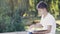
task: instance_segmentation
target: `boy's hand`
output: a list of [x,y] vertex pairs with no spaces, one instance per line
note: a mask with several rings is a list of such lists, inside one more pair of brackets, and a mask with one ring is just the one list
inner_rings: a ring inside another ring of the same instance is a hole
[[31,25],[30,28],[30,29],[34,27],[35,27],[35,25]]
[[37,27],[41,28],[42,26],[43,28],[42,24],[37,23],[36,26]]

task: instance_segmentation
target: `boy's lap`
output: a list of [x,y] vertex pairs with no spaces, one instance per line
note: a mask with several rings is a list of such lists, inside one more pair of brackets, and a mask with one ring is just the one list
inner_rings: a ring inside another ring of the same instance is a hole
[[32,33],[35,34],[46,34],[44,33]]

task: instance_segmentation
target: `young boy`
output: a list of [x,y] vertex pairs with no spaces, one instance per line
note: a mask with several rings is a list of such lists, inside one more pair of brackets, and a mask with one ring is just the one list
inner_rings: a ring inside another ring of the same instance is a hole
[[[48,7],[46,3],[42,1],[38,3],[37,6],[38,14],[41,15],[41,19],[40,24],[39,26],[43,25],[44,29],[46,29],[46,31],[42,31],[42,33],[40,29],[39,33],[37,30],[37,32],[33,32],[33,34],[37,34],[35,33],[40,34],[40,33],[49,34],[55,34],[56,28],[56,24],[55,19],[48,11]],[[38,24],[39,24],[39,23],[38,22]],[[35,24],[35,26],[36,26],[36,25]]]

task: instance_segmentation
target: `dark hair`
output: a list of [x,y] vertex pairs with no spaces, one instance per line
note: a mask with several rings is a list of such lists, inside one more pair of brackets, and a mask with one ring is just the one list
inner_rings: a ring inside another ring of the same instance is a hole
[[37,8],[46,8],[47,10],[47,4],[44,2],[42,1],[37,4]]

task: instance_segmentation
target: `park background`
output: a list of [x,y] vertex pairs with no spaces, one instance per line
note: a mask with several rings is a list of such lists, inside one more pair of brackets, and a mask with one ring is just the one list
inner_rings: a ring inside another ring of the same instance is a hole
[[43,1],[47,3],[48,5],[48,9],[51,14],[55,17],[57,26],[56,30],[57,34],[59,34],[60,30],[60,0],[0,0],[0,33],[9,32],[15,32],[22,31],[26,31],[26,30],[30,24],[34,21],[39,21],[41,17],[38,16],[38,12],[36,8],[37,3],[40,3],[38,2]]

